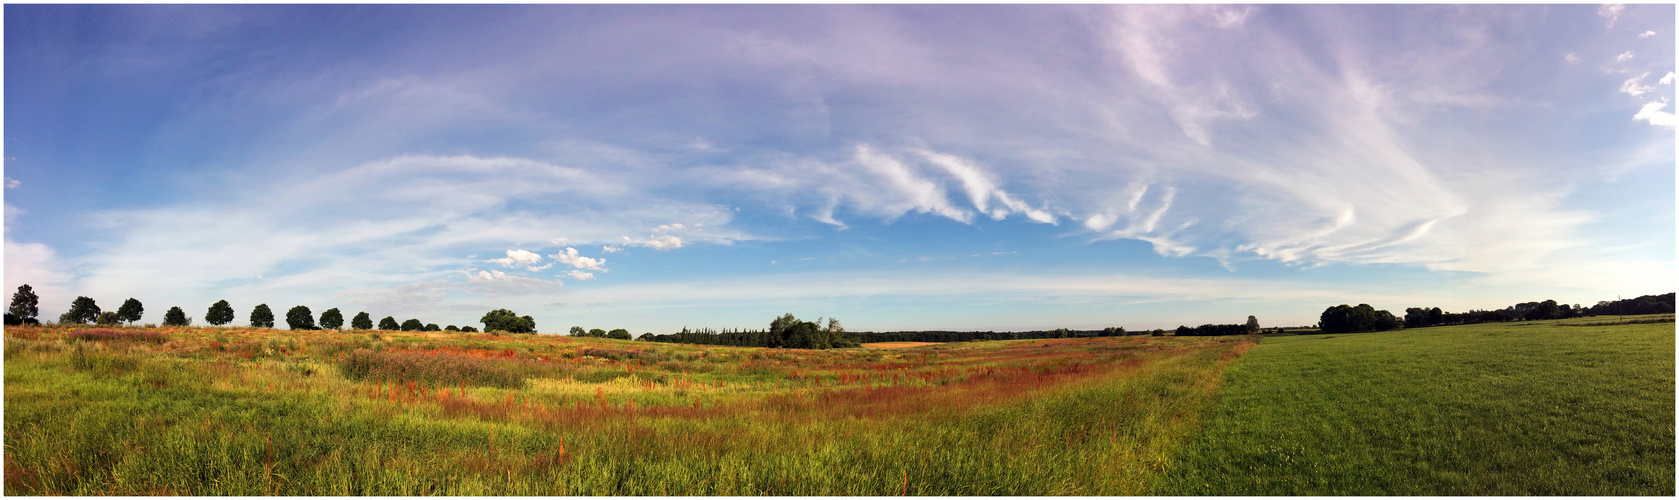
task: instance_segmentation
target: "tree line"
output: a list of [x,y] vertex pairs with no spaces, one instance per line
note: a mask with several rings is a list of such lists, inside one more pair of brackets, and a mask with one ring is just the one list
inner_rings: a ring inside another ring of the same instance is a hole
[[1439,307],[1408,307],[1402,320],[1384,310],[1378,311],[1366,304],[1350,307],[1344,304],[1327,308],[1320,317],[1319,329],[1326,333],[1381,331],[1407,328],[1517,321],[1548,320],[1604,315],[1674,314],[1674,292],[1660,295],[1649,295],[1613,301],[1601,301],[1590,307],[1564,304],[1549,300],[1518,303],[1501,309],[1476,309],[1456,313],[1444,311]]
[[[130,297],[115,311],[103,311],[93,298],[78,296],[58,319],[59,324],[94,324],[103,326],[130,325],[141,320],[144,310],[143,303]],[[284,319],[290,330],[338,330],[345,325],[344,316],[338,308],[327,309],[320,314],[318,321],[309,307],[298,305],[289,309]],[[18,288],[5,315],[5,326],[38,325],[39,296],[25,283]],[[480,320],[486,332],[494,331],[536,334],[535,320],[530,316],[520,316],[506,308],[488,311]],[[424,323],[414,317],[399,323],[392,315],[378,320],[377,329],[391,331],[444,331],[470,333],[480,331],[475,327],[449,325],[441,328],[435,323]],[[227,300],[220,300],[209,306],[203,320],[214,327],[233,323],[237,315]],[[274,328],[276,316],[268,304],[257,304],[248,315],[249,326],[261,328]],[[164,313],[162,326],[189,326],[192,321],[179,306],[173,306]],[[349,325],[352,330],[373,330],[376,326],[369,313],[363,311],[350,318]]]

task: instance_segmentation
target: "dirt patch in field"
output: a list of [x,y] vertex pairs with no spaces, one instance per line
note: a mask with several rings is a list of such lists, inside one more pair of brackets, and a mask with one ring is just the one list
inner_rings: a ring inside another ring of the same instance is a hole
[[870,349],[894,349],[916,347],[931,345],[936,345],[939,343],[929,342],[878,342],[876,343],[866,343],[860,344],[862,347]]

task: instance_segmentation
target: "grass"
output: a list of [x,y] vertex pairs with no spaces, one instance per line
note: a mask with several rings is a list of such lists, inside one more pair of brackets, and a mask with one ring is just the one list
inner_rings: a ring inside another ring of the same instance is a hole
[[4,491],[24,495],[1362,495],[1668,495],[1674,494],[1674,327],[1656,317],[1598,318],[1561,321],[1441,327],[1378,333],[1225,338],[1128,337],[952,343],[890,349],[778,350],[555,337],[407,332],[296,332],[243,328],[6,328],[5,336]]
[[1674,495],[1675,340],[1672,322],[1591,326],[1603,318],[1444,327],[1377,333],[1268,337],[1226,373],[1227,382],[1201,433],[1175,457],[1168,473],[1156,476],[1155,493],[1187,495]]
[[497,337],[479,334],[320,332],[200,328],[122,329],[113,337],[163,341],[85,341],[69,327],[7,328],[5,350],[5,492],[36,495],[1120,495],[1144,493],[1214,402],[1225,370],[1251,342],[1241,339],[1139,337],[962,343],[886,351],[859,350],[811,351],[673,345],[544,336]]

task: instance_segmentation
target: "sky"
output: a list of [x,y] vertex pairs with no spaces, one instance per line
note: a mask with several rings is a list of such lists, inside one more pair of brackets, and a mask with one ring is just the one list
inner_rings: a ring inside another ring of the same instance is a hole
[[850,331],[1168,328],[1259,319],[1263,326],[1311,325],[1327,306],[1365,303],[1403,315],[1404,308],[1489,309],[1544,299],[1579,305],[1675,290],[1675,9],[1673,5],[1403,6],[1262,5],[881,6],[11,5],[4,6],[4,279],[7,295],[26,282],[39,293],[42,320],[55,319],[81,294],[111,310],[133,296],[154,323],[173,305],[200,319],[213,301],[229,300],[241,325],[259,302],[282,314],[294,305],[469,326],[492,308],[533,316],[542,333],[564,333],[570,326],[662,333],[688,328],[764,328],[776,315],[838,318]]

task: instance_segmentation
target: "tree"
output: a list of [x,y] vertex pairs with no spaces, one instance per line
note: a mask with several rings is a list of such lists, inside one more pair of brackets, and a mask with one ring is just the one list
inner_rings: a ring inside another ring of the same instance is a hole
[[359,313],[351,320],[351,328],[358,330],[370,330],[374,326],[369,314],[364,311]]
[[186,317],[183,310],[178,306],[174,306],[165,312],[163,323],[164,326],[186,326],[190,324],[190,318]]
[[96,319],[95,323],[100,326],[114,326],[118,324],[122,321],[116,311],[102,311]]
[[410,319],[406,320],[401,323],[400,328],[403,331],[420,331],[424,329],[424,324],[418,320],[411,317]]
[[118,320],[132,324],[134,322],[139,321],[142,317],[144,308],[139,300],[131,297],[124,302],[115,313]]
[[388,316],[380,320],[378,327],[381,330],[400,330],[400,325],[392,316]]
[[228,324],[234,321],[235,317],[235,312],[226,300],[220,300],[211,306],[206,313],[205,320],[212,325],[218,326]]
[[569,333],[570,336],[576,336],[580,337],[583,336],[587,336],[587,332],[580,326],[574,326],[570,328]]
[[444,328],[444,331],[454,332],[458,332],[461,330],[455,325],[449,325]]
[[429,323],[424,326],[423,332],[424,331],[430,332],[443,331],[437,324],[433,323]]
[[487,312],[479,321],[485,325],[484,331],[504,331],[510,333],[536,333],[535,320],[529,316],[520,317],[515,313],[507,309],[498,309]]
[[589,330],[588,335],[589,337],[604,338],[608,332],[605,329],[596,328]]
[[607,335],[608,338],[623,340],[632,340],[632,335],[625,329],[619,328],[611,330]]
[[1261,328],[1260,324],[1255,316],[1249,315],[1245,326],[1248,333],[1251,334],[1256,334],[1260,332]]
[[1382,331],[1395,330],[1403,328],[1403,322],[1388,311],[1384,310],[1375,311],[1375,319],[1373,323],[1373,328],[1378,331]]
[[255,307],[250,315],[250,325],[254,327],[265,328],[272,328],[274,325],[275,316],[269,307],[265,304],[260,304]]
[[36,318],[39,314],[38,307],[39,298],[28,284],[22,284],[13,296],[8,310],[15,320],[21,323],[25,323]]
[[1557,319],[1562,316],[1561,309],[1555,300],[1546,300],[1529,309],[1525,315],[1525,319],[1532,320]]
[[73,302],[69,310],[61,318],[61,323],[71,323],[84,324],[96,321],[101,311],[94,300],[85,296],[79,296]]
[[320,327],[327,329],[337,330],[343,325],[344,321],[341,311],[337,308],[332,308],[322,312],[320,316]]
[[307,306],[299,305],[288,310],[286,317],[286,322],[291,330],[316,330],[315,322],[311,311]]
[[478,332],[476,328],[472,326],[464,326],[459,330],[464,333],[473,333]]

